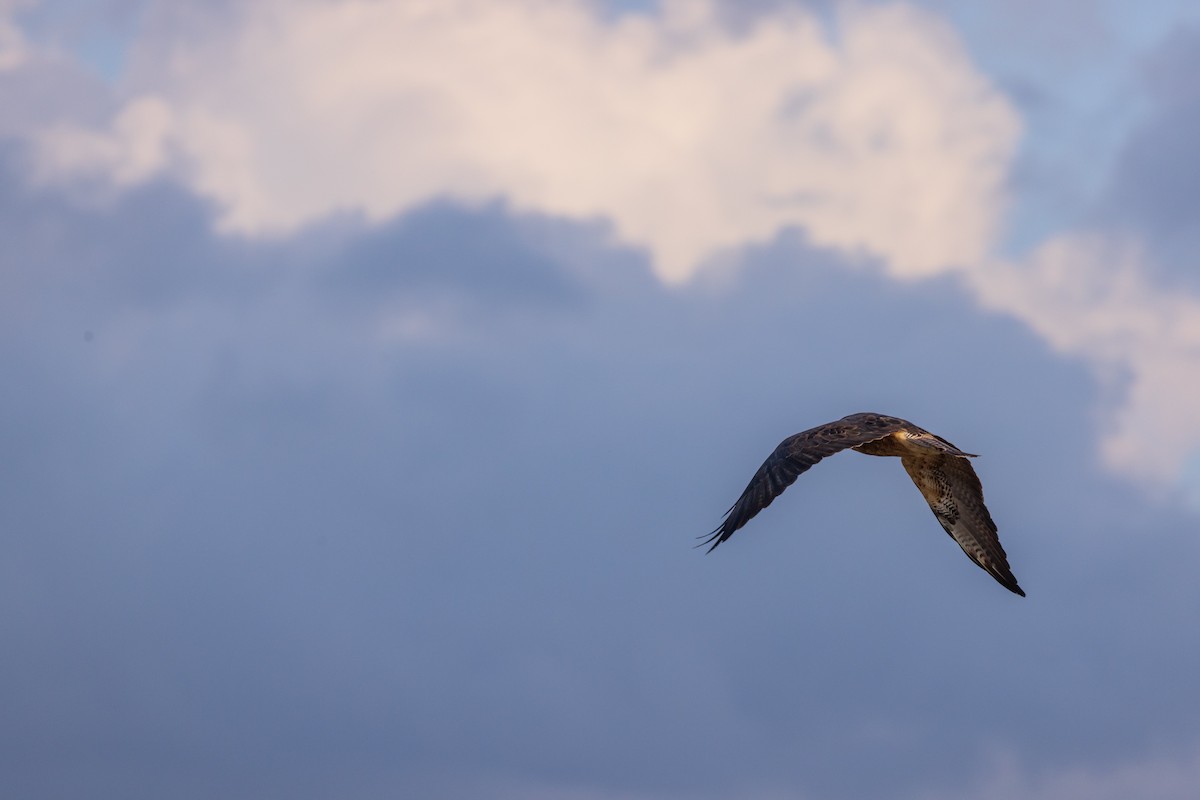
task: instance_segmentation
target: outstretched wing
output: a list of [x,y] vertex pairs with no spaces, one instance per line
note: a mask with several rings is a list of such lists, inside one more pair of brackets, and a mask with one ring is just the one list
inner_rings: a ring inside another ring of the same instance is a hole
[[1025,596],[1010,568],[1007,557],[997,535],[997,527],[984,503],[981,482],[967,458],[941,454],[926,456],[905,455],[901,459],[902,464],[926,500],[941,525],[973,561],[990,574],[1004,587],[1021,596]]
[[727,511],[723,523],[706,538],[702,544],[710,544],[709,553],[767,506],[802,474],[822,459],[838,452],[884,438],[898,431],[915,427],[902,419],[864,412],[804,431],[783,440],[757,471],[736,503]]

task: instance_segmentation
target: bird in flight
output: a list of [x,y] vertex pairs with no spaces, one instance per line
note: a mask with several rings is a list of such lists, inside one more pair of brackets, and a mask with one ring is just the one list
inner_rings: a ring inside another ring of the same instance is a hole
[[945,531],[956,541],[968,557],[1011,592],[1025,596],[1011,570],[997,535],[997,528],[984,503],[981,483],[968,459],[976,456],[962,451],[949,442],[903,419],[874,413],[857,413],[785,438],[761,466],[734,505],[727,512],[721,525],[704,539],[710,552],[766,507],[808,469],[824,458],[848,448],[869,455],[898,457]]

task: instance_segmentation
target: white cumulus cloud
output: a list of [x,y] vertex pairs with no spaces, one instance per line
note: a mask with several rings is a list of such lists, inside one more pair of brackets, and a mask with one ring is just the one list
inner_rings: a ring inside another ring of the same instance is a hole
[[1146,277],[1149,272],[1144,254],[1135,241],[1098,234],[1072,233],[1051,238],[1021,263],[994,263],[970,273],[969,280],[983,304],[1021,319],[1060,353],[1083,360],[1093,368],[1107,394],[1106,408],[1101,414],[1101,454],[1109,468],[1135,476],[1145,483],[1170,486],[1200,442],[1200,416],[1194,412],[1200,385],[1200,298],[1155,287]]
[[57,174],[99,169],[124,182],[167,170],[218,204],[224,228],[252,234],[287,232],[332,212],[352,208],[374,219],[391,217],[438,196],[472,201],[503,196],[517,209],[610,221],[620,241],[648,249],[662,278],[684,280],[711,253],[771,237],[784,226],[800,226],[816,244],[876,256],[901,275],[922,275],[975,262],[987,251],[1001,208],[1001,188],[1020,127],[1011,107],[972,66],[953,33],[935,18],[903,5],[861,7],[844,13],[834,35],[807,11],[779,9],[744,31],[730,31],[703,0],[667,1],[661,14],[603,18],[590,3],[535,0],[347,0],[277,0],[241,6],[241,16],[141,58],[130,83],[140,87],[108,130],[57,129],[42,140],[43,167]]

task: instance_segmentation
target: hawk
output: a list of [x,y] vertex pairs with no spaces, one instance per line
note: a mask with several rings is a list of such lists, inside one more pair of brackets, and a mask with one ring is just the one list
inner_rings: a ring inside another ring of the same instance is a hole
[[1011,570],[997,535],[997,527],[984,503],[981,483],[968,459],[976,456],[962,451],[948,441],[902,419],[875,413],[857,413],[785,438],[760,467],[740,497],[727,512],[721,525],[705,538],[709,553],[766,507],[802,474],[822,459],[848,448],[872,456],[897,456],[940,523],[968,557],[1011,592],[1025,596]]

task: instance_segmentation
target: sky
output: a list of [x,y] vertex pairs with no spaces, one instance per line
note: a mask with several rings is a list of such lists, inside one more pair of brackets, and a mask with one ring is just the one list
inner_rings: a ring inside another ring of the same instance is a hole
[[[920,800],[1191,798],[1200,782],[1200,535],[1200,157],[1200,12],[1186,2],[629,2],[593,0],[267,0],[252,4],[148,0],[0,0],[0,537],[0,771],[11,794],[27,798],[450,798]],[[842,453],[823,462],[715,553],[694,549],[782,437],[865,410],[903,416],[971,452],[1024,599],[1004,591],[948,540],[896,461]]]

